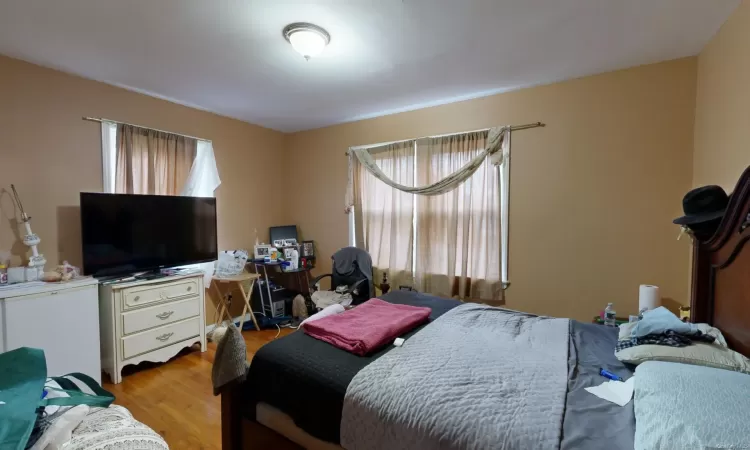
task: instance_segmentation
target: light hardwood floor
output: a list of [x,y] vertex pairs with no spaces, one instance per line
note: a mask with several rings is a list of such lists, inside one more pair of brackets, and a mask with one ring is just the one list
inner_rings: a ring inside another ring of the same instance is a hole
[[[215,343],[209,343],[207,352],[201,353],[196,346],[189,350],[185,350],[176,357],[165,363],[143,363],[137,366],[128,366],[123,372],[123,383],[116,385],[110,384],[107,376],[103,375],[103,387],[116,396],[115,404],[121,405],[129,409],[136,419],[151,427],[164,437],[171,449],[177,450],[188,449],[221,449],[221,419],[220,398],[213,395],[211,381],[211,370],[216,348]],[[277,329],[271,330],[242,332],[247,346],[248,362],[261,346],[273,340],[277,333]],[[294,330],[282,329],[280,336],[288,334]]]

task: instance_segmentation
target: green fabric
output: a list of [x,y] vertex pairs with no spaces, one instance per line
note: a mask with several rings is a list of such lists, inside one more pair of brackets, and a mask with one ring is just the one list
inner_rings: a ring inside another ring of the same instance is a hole
[[[108,407],[116,398],[90,377],[81,373],[75,373],[60,377],[52,378],[64,389],[53,389],[65,393],[68,397],[61,397],[42,399],[47,379],[46,359],[43,350],[30,348],[22,348],[0,354],[0,402],[4,402],[0,407],[0,450],[24,450],[37,419],[37,408],[47,406],[73,406],[83,404],[96,407]],[[71,377],[86,385],[93,394],[82,392]]]
[[5,402],[0,407],[0,448],[4,450],[24,450],[37,417],[36,410],[39,405],[46,379],[46,362],[43,350],[30,348],[22,348],[0,354],[0,401]]
[[[54,398],[49,398],[42,401],[42,405],[72,406],[82,404],[98,407],[108,407],[115,399],[114,395],[104,389],[92,378],[82,373],[72,373],[62,377],[52,377],[51,379],[59,384],[62,389],[54,389],[59,392],[64,392],[70,396],[70,399],[62,397]],[[85,384],[94,394],[81,392],[76,383],[69,379],[74,378]]]

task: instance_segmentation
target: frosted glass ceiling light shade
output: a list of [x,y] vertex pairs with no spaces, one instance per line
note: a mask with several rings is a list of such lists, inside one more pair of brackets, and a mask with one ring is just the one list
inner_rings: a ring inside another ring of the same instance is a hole
[[295,51],[299,53],[307,60],[320,54],[330,41],[330,36],[326,30],[313,24],[305,23],[294,23],[286,26],[283,30],[283,34],[286,40],[291,44]]

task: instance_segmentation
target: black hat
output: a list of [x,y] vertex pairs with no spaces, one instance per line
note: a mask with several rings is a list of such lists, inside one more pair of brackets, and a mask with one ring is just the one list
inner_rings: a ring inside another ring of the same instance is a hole
[[691,225],[698,224],[721,218],[724,214],[727,208],[729,202],[729,198],[725,191],[719,186],[711,185],[694,189],[687,193],[683,199],[683,208],[685,215],[674,220],[673,223],[681,225]]

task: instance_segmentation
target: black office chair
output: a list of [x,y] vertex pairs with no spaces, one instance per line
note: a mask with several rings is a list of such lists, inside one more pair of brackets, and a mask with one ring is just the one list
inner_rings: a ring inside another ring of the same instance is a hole
[[[352,304],[356,305],[365,302],[374,296],[374,291],[372,281],[372,261],[370,255],[365,251],[361,249],[353,247],[347,247],[341,249],[332,255],[332,273],[321,275],[317,277],[310,282],[310,293],[317,291],[316,286],[319,281],[326,277],[331,277],[331,291],[335,290],[339,286],[346,286],[345,290],[339,293],[345,294],[348,293],[352,295]],[[365,261],[362,265],[367,267],[359,268],[360,264],[356,261]],[[351,264],[344,264],[343,261],[351,260]],[[366,275],[364,270],[369,270],[369,277]]]

